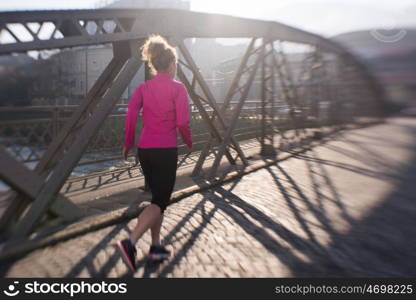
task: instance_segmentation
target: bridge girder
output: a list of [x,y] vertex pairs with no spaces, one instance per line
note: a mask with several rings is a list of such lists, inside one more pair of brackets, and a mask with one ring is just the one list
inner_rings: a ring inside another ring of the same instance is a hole
[[[328,51],[339,53],[346,52],[338,44],[314,34],[276,22],[249,19],[217,14],[210,14],[178,10],[163,9],[123,10],[74,10],[52,11],[6,12],[0,12],[0,29],[9,31],[10,24],[20,24],[27,28],[29,23],[43,24],[47,22],[63,35],[58,38],[53,36],[40,38],[38,32],[29,28],[27,30],[32,37],[33,41],[18,41],[0,45],[0,55],[4,54],[34,50],[53,49],[109,43],[120,41],[136,40],[145,38],[149,35],[156,32],[166,37],[193,38],[266,38],[270,40],[283,40],[295,43],[310,44],[318,45]],[[97,25],[97,30],[89,33],[85,27],[88,23]],[[113,24],[107,29],[103,28],[105,22]]]
[[[299,120],[295,113],[299,92],[290,73],[290,67],[281,52],[276,52],[274,44],[282,41],[309,45],[323,53],[334,53],[344,64],[353,65],[363,84],[378,101],[383,102],[383,96],[380,87],[361,62],[338,44],[314,34],[275,22],[240,18],[222,15],[163,9],[159,10],[76,10],[56,11],[0,12],[0,30],[9,34],[15,41],[0,42],[0,55],[37,50],[65,48],[112,43],[114,53],[113,59],[88,93],[86,98],[52,142],[34,170],[16,168],[18,173],[0,172],[0,177],[19,193],[17,197],[13,196],[13,204],[0,221],[0,230],[12,236],[26,236],[35,230],[40,219],[50,211],[63,215],[80,216],[77,206],[58,193],[86,149],[88,142],[96,133],[141,65],[138,49],[149,34],[157,33],[169,38],[177,47],[182,57],[178,69],[178,75],[187,87],[190,96],[207,126],[210,136],[198,159],[193,175],[199,175],[211,151],[215,158],[208,177],[214,178],[224,155],[232,165],[239,159],[245,166],[249,163],[233,134],[243,106],[260,66],[262,110],[261,137],[262,154],[273,153],[273,133],[277,132],[283,135],[274,123],[278,84],[290,109],[290,117],[298,135]],[[251,42],[235,74],[223,105],[219,106],[183,41],[188,38],[252,38]],[[0,161],[5,166],[12,166],[20,163],[6,153]],[[16,25],[25,28],[31,38],[22,39],[13,30]],[[18,174],[40,184],[36,188],[21,181]],[[41,32],[46,25],[53,29],[46,38]],[[239,94],[234,110],[230,110],[231,99]],[[192,74],[192,81],[187,78],[184,67]],[[206,111],[206,104],[213,110],[212,116]],[[255,46],[256,39],[262,41],[261,46]],[[65,207],[66,213],[58,207]],[[17,216],[12,221],[10,215]],[[250,59],[255,62],[249,66]],[[234,150],[236,157],[231,156]],[[230,117],[225,116],[230,111]]]

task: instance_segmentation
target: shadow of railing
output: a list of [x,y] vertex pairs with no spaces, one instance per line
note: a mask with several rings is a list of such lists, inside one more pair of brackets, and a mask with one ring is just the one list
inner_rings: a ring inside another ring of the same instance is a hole
[[[213,221],[217,214],[225,216],[272,255],[282,264],[288,268],[294,277],[385,277],[411,277],[416,275],[416,204],[414,200],[416,176],[416,143],[400,145],[412,148],[412,155],[405,166],[398,170],[387,167],[392,154],[388,152],[384,154],[376,153],[364,143],[354,139],[354,133],[338,137],[340,141],[350,144],[349,149],[326,144],[320,146],[326,151],[331,151],[344,159],[349,159],[350,163],[341,162],[328,158],[322,158],[319,150],[311,149],[294,157],[307,171],[302,178],[293,175],[289,162],[266,167],[267,175],[275,186],[269,186],[275,196],[268,202],[286,206],[293,217],[292,223],[296,223],[296,230],[272,215],[262,210],[262,206],[243,199],[236,189],[242,184],[244,177],[224,185],[200,193],[202,198],[197,201],[164,236],[163,243],[170,244],[180,242],[172,259],[162,264],[149,264],[145,258],[138,262],[139,273],[124,272],[120,277],[128,277],[140,274],[144,277],[166,277],[171,275],[190,253],[199,238]],[[392,186],[392,191],[382,199],[361,219],[356,219],[351,212],[354,208],[338,189],[339,181],[335,182],[330,174],[337,169],[348,172],[348,176],[363,176],[383,181]],[[80,276],[85,271],[92,277],[108,277],[121,258],[114,251],[98,269],[94,263],[99,252],[109,247],[117,235],[128,229],[125,222],[115,226],[109,233],[104,236],[66,274],[66,278]],[[391,143],[388,137],[365,137],[368,141],[384,144]],[[336,219],[327,207],[328,202],[340,212]],[[327,242],[323,242],[317,235],[317,228],[328,236]],[[196,226],[191,224],[191,219],[197,215],[202,221]],[[337,229],[338,222],[343,222],[348,230],[342,231]],[[416,138],[416,128],[403,128]],[[310,191],[306,194],[304,179],[310,182]],[[306,261],[299,258],[295,251],[307,257]],[[185,235],[180,233],[185,226],[189,234]],[[207,209],[207,203],[211,208]]]

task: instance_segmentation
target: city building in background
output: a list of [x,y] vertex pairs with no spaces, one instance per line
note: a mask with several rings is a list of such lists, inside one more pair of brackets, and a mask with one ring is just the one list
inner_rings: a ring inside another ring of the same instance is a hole
[[[110,61],[113,55],[111,45],[105,45],[101,46],[93,46],[63,50],[51,55],[38,64],[38,73],[29,94],[32,101],[32,105],[76,105],[80,103],[94,83]],[[189,1],[175,0],[126,0],[110,1],[109,0],[98,2],[97,8],[104,9],[155,9],[164,8],[189,10],[190,6]],[[121,104],[127,103],[135,89],[145,78],[143,66],[137,73],[120,99]],[[92,22],[86,25],[87,31],[92,34],[97,30],[96,24]],[[114,26],[113,22],[103,23],[104,30],[107,26]]]

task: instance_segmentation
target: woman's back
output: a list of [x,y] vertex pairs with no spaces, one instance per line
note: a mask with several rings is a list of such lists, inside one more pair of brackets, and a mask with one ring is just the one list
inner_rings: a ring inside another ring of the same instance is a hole
[[143,84],[142,88],[143,102],[143,115],[144,127],[147,132],[155,134],[162,133],[176,132],[176,122],[175,99],[179,93],[179,86],[165,73],[159,73],[157,76]]
[[189,123],[189,115],[190,115],[188,98],[186,90],[183,84],[172,79],[168,73],[160,72],[152,79],[142,84],[137,88],[130,101],[126,123],[126,141],[125,146],[129,146],[133,145],[136,122],[139,111],[143,110],[143,128],[138,146],[140,148],[164,148],[177,147],[177,127],[179,130],[183,139],[186,144],[191,144],[191,135]]

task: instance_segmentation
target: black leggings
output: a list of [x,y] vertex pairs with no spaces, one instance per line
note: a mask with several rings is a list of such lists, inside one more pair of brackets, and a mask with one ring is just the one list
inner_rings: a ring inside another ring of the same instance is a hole
[[138,148],[138,156],[144,175],[145,179],[149,185],[152,195],[152,199],[151,203],[159,206],[163,214],[169,202],[175,184],[178,156],[178,152],[177,148]]

